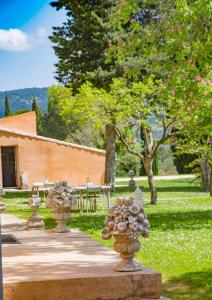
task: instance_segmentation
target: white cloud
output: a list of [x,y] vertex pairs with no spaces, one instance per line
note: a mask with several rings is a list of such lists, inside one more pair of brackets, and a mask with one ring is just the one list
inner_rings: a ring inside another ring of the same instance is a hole
[[30,35],[29,35],[18,29],[12,29],[6,30],[0,29],[0,50],[10,51],[17,52],[22,52],[27,50],[36,45],[45,43],[48,39],[48,33],[46,29],[44,28],[38,28],[35,33],[36,34]]
[[24,51],[30,48],[31,47],[31,43],[29,38],[25,33],[18,29],[1,30],[0,28],[0,48],[1,50],[16,51]]

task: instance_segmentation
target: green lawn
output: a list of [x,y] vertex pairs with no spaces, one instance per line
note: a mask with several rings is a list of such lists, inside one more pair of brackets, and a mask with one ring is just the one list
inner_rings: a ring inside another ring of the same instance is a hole
[[[149,205],[149,193],[146,182],[140,182],[143,187],[145,202],[145,210],[151,223],[151,235],[149,239],[142,239],[142,250],[136,255],[137,260],[154,269],[160,271],[163,275],[164,287],[163,294],[175,300],[197,300],[202,299],[207,300],[212,299],[212,199],[205,193],[201,192],[200,188],[188,179],[179,179],[181,180],[157,181],[159,202],[157,206]],[[80,214],[74,212],[68,226],[73,227],[77,227],[101,243],[112,248],[112,241],[103,241],[101,238],[101,232],[106,212],[106,209],[99,204],[99,209],[96,213]],[[7,205],[7,212],[22,218],[27,218],[30,214],[30,210],[27,205],[27,193],[21,193],[10,194],[8,193],[4,199]],[[52,228],[55,224],[50,212],[42,206],[40,212],[44,216],[46,228]],[[126,188],[120,188],[112,195],[113,199],[118,195],[129,195],[133,193]]]

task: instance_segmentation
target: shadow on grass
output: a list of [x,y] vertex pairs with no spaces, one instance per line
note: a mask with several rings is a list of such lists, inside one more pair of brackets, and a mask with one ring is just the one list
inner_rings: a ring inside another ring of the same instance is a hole
[[[161,193],[164,192],[170,193],[175,192],[179,192],[183,193],[184,192],[188,193],[203,192],[201,188],[197,186],[189,186],[191,185],[186,186],[157,186],[157,184],[156,183],[157,189],[157,191]],[[115,193],[132,192],[132,193],[136,190],[134,189],[130,189],[130,188],[126,186],[127,187],[117,187],[115,191],[117,192]],[[143,192],[149,192],[149,188],[141,185],[139,185],[139,186]],[[114,192],[113,195],[115,194]],[[165,183],[163,184],[165,185]]]
[[[86,232],[89,230],[94,231],[103,229],[104,225],[105,214],[92,214],[94,213],[84,215],[84,214],[81,215],[77,213],[72,213],[71,216],[70,220],[66,223],[69,226],[73,228],[78,228],[82,231]],[[44,219],[45,227],[47,229],[51,229],[55,227],[56,226],[56,222],[53,218],[49,217],[48,217]]]
[[[24,198],[29,198],[31,193],[30,191],[21,191],[17,192],[6,192],[5,196],[2,198],[7,199],[13,199],[17,198],[15,199]],[[42,191],[40,192],[39,193],[40,197],[43,198],[44,194]]]
[[188,300],[186,299],[193,300],[198,300],[202,299],[207,300],[212,299],[212,270],[208,268],[208,270],[197,272],[192,272],[183,274],[177,277],[172,278],[164,284],[164,294],[174,300]]
[[[206,211],[196,211],[180,212],[182,211],[170,212],[171,211],[164,212],[148,213],[148,219],[150,220],[151,228],[154,229],[160,229],[164,231],[168,231],[177,229],[190,230],[197,230],[200,228],[208,226],[208,221],[212,219],[212,211],[208,210]],[[102,230],[104,226],[104,220],[106,215],[104,212],[100,213],[101,212],[93,213],[88,213],[82,214],[73,212],[70,219],[67,223],[68,226],[75,228],[79,228],[80,230],[85,232]],[[46,229],[50,229],[56,226],[55,220],[51,217],[44,217],[44,220]]]
[[56,222],[53,218],[49,217],[45,218],[44,217],[44,221],[45,229],[52,229],[56,226]]
[[179,228],[186,230],[186,229],[193,230],[208,226],[208,221],[212,219],[212,212],[211,210],[199,211],[201,210],[197,211],[190,211],[184,212],[180,211],[172,212],[169,211],[165,212],[148,213],[148,218],[150,222],[151,226],[151,228],[160,228],[160,229],[169,231],[170,230],[181,229]]
[[29,198],[30,194],[30,192],[26,191],[24,192],[6,192],[6,195],[5,193],[4,199],[13,199],[17,198],[15,199],[20,198]]

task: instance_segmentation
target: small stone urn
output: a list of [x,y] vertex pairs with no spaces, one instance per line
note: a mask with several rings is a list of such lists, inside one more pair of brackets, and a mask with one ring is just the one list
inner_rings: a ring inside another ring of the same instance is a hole
[[130,170],[128,173],[128,174],[130,178],[129,182],[128,183],[129,188],[133,188],[132,189],[136,187],[136,183],[134,179],[135,175],[136,175],[134,171],[135,170]]
[[63,181],[62,181],[55,183],[53,188],[49,190],[48,195],[46,199],[46,207],[51,209],[53,213],[53,218],[57,221],[57,225],[54,229],[54,232],[61,233],[69,232],[71,230],[66,226],[66,222],[70,219],[71,210],[74,206],[76,203],[76,201],[73,195],[73,190],[69,187],[68,186],[67,182]]
[[116,271],[125,272],[138,271],[142,269],[141,265],[133,260],[135,252],[139,251],[140,247],[140,243],[138,240],[139,236],[148,237],[149,235],[149,223],[144,213],[143,208],[135,205],[133,198],[116,198],[116,205],[111,207],[105,221],[105,227],[102,233],[103,239],[109,239],[113,236],[115,239],[114,248],[119,254],[120,252],[121,262],[113,269]]
[[32,196],[29,200],[29,205],[31,208],[33,213],[32,214],[28,219],[28,229],[42,229],[44,228],[44,224],[43,219],[38,212],[40,204],[40,198],[36,195],[32,195]]

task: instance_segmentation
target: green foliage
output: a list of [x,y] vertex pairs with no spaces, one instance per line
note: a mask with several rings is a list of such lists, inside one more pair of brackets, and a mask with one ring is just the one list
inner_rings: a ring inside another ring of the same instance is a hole
[[91,125],[87,124],[83,126],[76,121],[72,113],[69,114],[68,118],[65,119],[62,115],[62,104],[65,98],[67,102],[71,101],[72,93],[71,89],[59,86],[51,86],[48,90],[48,112],[45,114],[42,113],[41,116],[39,109],[37,115],[38,119],[38,123],[40,120],[41,127],[40,134],[49,137],[57,139],[89,146],[91,147],[104,148],[104,136],[101,130],[97,132]]
[[70,126],[70,130],[69,134],[66,138],[65,140],[69,142],[78,143],[76,144],[85,145],[90,147],[94,147],[100,149],[105,149],[105,137],[103,131],[99,130],[98,131],[92,126],[88,124],[86,126],[82,126],[82,125],[79,126],[75,129]]
[[114,60],[107,64],[104,56],[110,42],[110,35],[112,28],[109,23],[111,8],[115,5],[117,1],[107,0],[96,1],[95,3],[85,0],[79,2],[67,0],[58,0],[51,3],[56,9],[65,9],[67,14],[67,20],[61,27],[53,27],[53,32],[50,38],[54,45],[55,53],[59,59],[58,63],[56,65],[56,77],[58,81],[66,86],[71,86],[75,92],[86,80],[92,82],[94,86],[107,88],[113,77],[120,73],[118,67],[114,67]]
[[[211,86],[212,65],[211,64],[211,34],[210,27],[212,11],[210,0],[184,1],[157,1],[147,0],[142,2],[127,0],[124,5],[120,5],[115,10],[112,21],[117,31],[110,49],[110,59],[118,59],[120,63],[131,64],[131,68],[126,70],[126,76],[138,76],[145,65],[151,66],[147,73],[162,74],[163,88],[161,91],[161,99],[168,100],[167,116],[172,119],[179,131],[186,139],[180,142],[180,147],[191,153],[202,153],[211,156],[211,144],[206,142],[209,138],[212,131]],[[149,9],[150,5],[154,6],[153,12],[156,12],[157,18],[151,18],[148,24],[140,24],[138,16],[142,9]],[[131,24],[129,34],[131,39],[125,40],[125,33],[124,26],[128,21]],[[139,57],[141,63],[132,64],[134,57]]]
[[48,89],[48,113],[43,116],[42,125],[43,130],[42,131],[42,135],[53,138],[61,140],[65,140],[75,125],[74,124],[70,118],[70,120],[72,128],[71,130],[67,125],[65,121],[61,116],[60,114],[61,110],[59,104],[61,100],[62,99],[69,96],[71,92],[72,91],[67,88],[60,89],[56,86],[53,86]]
[[[89,83],[85,83],[80,87],[79,91],[75,96],[63,98],[60,105],[64,115],[68,117],[71,111],[81,123],[89,123],[92,119],[92,123],[97,127],[108,124],[114,125],[121,124],[123,127],[132,115],[141,114],[144,124],[148,126],[147,118],[152,115],[153,102],[150,100],[146,102],[146,97],[154,93],[154,83],[152,77],[149,77],[146,83],[133,83],[129,87],[124,79],[114,79],[109,88],[109,93],[104,89],[100,89],[96,88]],[[144,102],[147,104],[144,106]]]
[[133,169],[137,176],[139,175],[140,165],[140,160],[139,158],[128,153],[126,149],[122,147],[122,149],[117,153],[116,164],[116,176],[128,176],[128,172]]
[[10,104],[9,97],[7,93],[5,93],[5,117],[9,116],[10,114]]
[[179,174],[189,174],[191,173],[193,168],[189,165],[198,157],[194,155],[186,153],[177,155],[176,150],[174,152],[174,163]]
[[[212,104],[211,99],[212,91],[211,78],[212,74],[211,55],[211,32],[209,24],[211,23],[212,8],[210,0],[184,1],[154,1],[150,0],[142,1],[136,1],[128,0],[123,3],[116,6],[111,20],[116,30],[109,51],[108,62],[112,59],[118,60],[121,64],[126,66],[125,77],[132,78],[143,80],[143,78],[152,74],[161,79],[163,83],[161,90],[156,97],[160,99],[162,104],[164,101],[168,104],[164,112],[172,125],[171,127],[179,131],[174,133],[179,136],[177,143],[177,149],[184,153],[191,153],[202,157],[200,159],[207,159],[211,168],[212,175],[212,149],[211,145],[212,121]],[[142,14],[145,10],[150,15],[149,22],[142,22]],[[130,23],[130,28],[128,34],[130,38],[126,39],[125,24]],[[212,193],[212,180],[211,182],[211,195]]]
[[161,145],[158,150],[158,158],[159,174],[162,175],[170,175],[177,174],[177,171],[173,160],[174,160],[172,151],[171,150],[170,145]]

